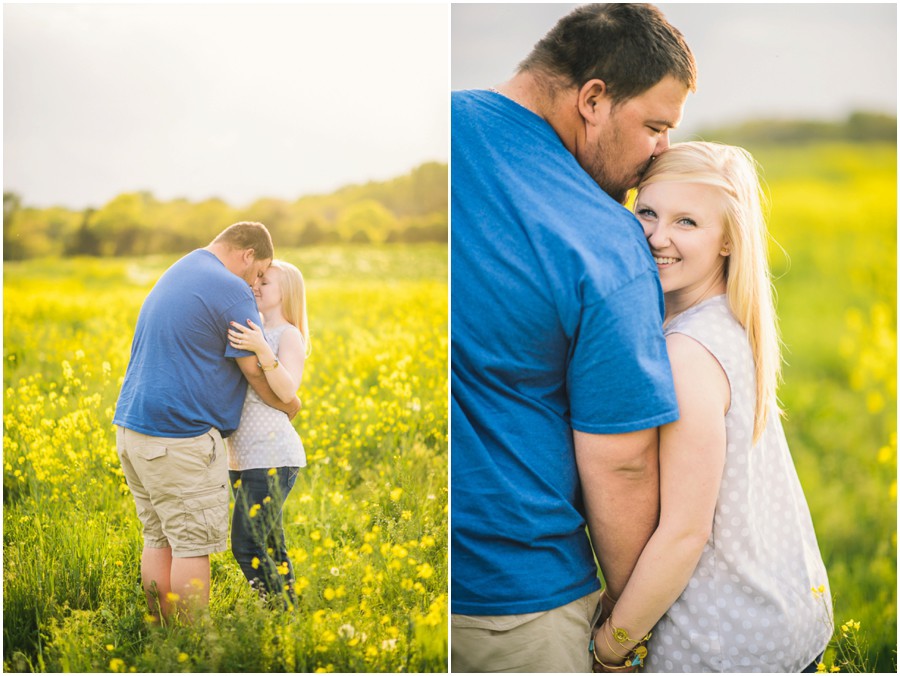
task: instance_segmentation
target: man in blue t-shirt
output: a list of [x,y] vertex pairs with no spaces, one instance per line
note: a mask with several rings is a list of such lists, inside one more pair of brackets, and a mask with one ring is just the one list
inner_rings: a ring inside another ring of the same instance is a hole
[[241,222],[228,227],[206,247],[192,252],[173,264],[159,279],[144,302],[137,321],[130,358],[114,416],[119,457],[143,527],[142,580],[153,615],[167,617],[177,609],[209,604],[210,554],[227,548],[229,490],[224,439],[238,428],[248,382],[268,404],[293,417],[300,408],[299,398],[286,405],[272,392],[253,352],[232,349],[227,336],[230,322],[246,323],[248,319],[261,324],[253,291],[274,257],[270,232],[261,223]]
[[452,95],[451,444],[452,671],[591,671],[591,626],[600,596],[594,551],[606,581],[607,600],[618,597],[656,523],[658,509],[657,426],[677,420],[677,406],[661,327],[664,307],[656,267],[637,219],[621,205],[652,159],[668,147],[668,132],[679,122],[687,93],[695,88],[695,62],[681,35],[652,5],[584,5],[562,19],[523,62],[512,79],[495,90],[456,92]]

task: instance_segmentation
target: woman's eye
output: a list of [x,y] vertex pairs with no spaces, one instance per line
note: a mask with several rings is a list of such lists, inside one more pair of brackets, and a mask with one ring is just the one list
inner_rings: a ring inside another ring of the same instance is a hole
[[679,222],[683,225],[691,227],[696,227],[696,221],[690,218],[682,218]]
[[637,210],[638,216],[649,218],[655,216],[655,212],[650,209],[646,208],[641,208]]

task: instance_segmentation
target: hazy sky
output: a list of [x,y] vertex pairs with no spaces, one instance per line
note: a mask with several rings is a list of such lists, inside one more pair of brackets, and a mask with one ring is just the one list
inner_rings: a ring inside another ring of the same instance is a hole
[[[291,199],[365,181],[393,178],[428,160],[447,161],[449,137],[448,90],[488,86],[506,80],[531,47],[573,4],[404,3],[400,4],[5,4],[3,15],[3,184],[33,206],[98,207],[123,191],[148,190],[161,199],[221,197],[235,206],[245,206],[260,196]],[[897,113],[897,4],[790,4],[660,3],[660,7],[687,38],[699,63],[699,91],[688,99],[681,134],[706,126],[765,116],[839,117],[857,108]]]
[[235,206],[245,206],[260,196],[294,199],[307,194],[331,191],[346,184],[393,178],[429,160],[447,161],[449,140],[449,4],[190,4],[3,4],[3,189],[18,192],[27,206],[99,207],[123,191],[150,190],[158,199],[220,197]]
[[[806,4],[656,3],[670,21],[685,35],[698,63],[698,92],[688,98],[681,130],[673,134],[674,140],[700,127],[713,126],[759,117],[836,118],[858,109],[897,114],[897,4]],[[568,13],[577,4],[453,4],[451,48],[452,54],[451,85],[453,89],[488,87],[507,80],[521,60],[560,17]]]

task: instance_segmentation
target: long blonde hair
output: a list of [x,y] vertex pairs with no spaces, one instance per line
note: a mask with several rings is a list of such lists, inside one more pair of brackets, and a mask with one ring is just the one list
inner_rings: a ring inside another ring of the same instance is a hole
[[772,282],[768,261],[768,236],[763,208],[765,198],[760,183],[757,164],[749,152],[738,147],[706,142],[687,142],[673,145],[653,161],[638,187],[661,182],[696,183],[720,188],[724,196],[724,237],[731,251],[725,263],[726,295],[730,309],[747,333],[755,366],[756,402],[754,421],[753,443],[757,442],[765,429],[768,415],[781,415],[776,390],[781,379],[782,356]]
[[287,321],[297,327],[303,336],[306,356],[310,354],[312,349],[308,321],[305,285],[302,274],[298,268],[292,264],[283,260],[272,260],[271,267],[281,272],[280,283],[282,294],[282,314]]

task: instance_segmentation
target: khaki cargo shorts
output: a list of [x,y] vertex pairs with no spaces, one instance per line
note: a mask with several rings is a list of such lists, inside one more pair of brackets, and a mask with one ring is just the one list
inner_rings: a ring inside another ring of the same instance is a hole
[[227,550],[229,495],[226,448],[220,433],[213,427],[205,434],[192,438],[151,437],[122,427],[117,427],[117,450],[126,480],[135,500],[138,516],[143,526],[144,546],[148,548],[171,547],[173,556],[180,558],[201,556]]
[[514,615],[479,616],[451,614],[451,672],[575,673],[590,673],[592,669],[592,658],[588,649],[593,624],[596,620],[600,591],[596,591],[561,607],[542,612]]

